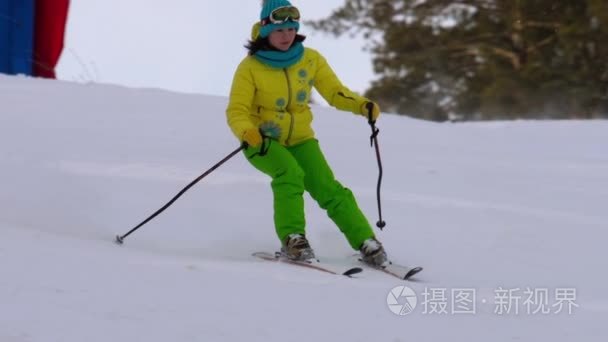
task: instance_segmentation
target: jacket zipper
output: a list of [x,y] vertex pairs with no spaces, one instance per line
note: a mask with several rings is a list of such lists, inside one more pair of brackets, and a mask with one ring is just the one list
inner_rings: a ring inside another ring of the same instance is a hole
[[287,68],[284,68],[283,70],[286,78],[288,91],[288,98],[286,108],[286,110],[290,117],[290,126],[289,130],[285,143],[286,146],[289,146],[289,141],[291,137],[294,127],[294,119],[293,115],[288,109],[290,105],[291,101],[291,86]]

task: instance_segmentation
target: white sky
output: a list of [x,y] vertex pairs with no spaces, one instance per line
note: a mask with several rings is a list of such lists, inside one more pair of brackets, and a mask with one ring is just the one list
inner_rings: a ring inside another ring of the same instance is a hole
[[[249,37],[252,25],[259,18],[260,0],[235,1],[185,0],[168,1],[164,0],[108,0],[104,1],[84,0],[74,0],[71,4],[64,52],[57,68],[58,76],[62,80],[119,84],[134,87],[148,87],[225,96],[229,91],[234,70],[246,53],[243,47]],[[373,77],[370,54],[362,50],[364,43],[363,38],[336,38],[316,32],[303,25],[299,32],[308,36],[305,45],[317,49],[323,53],[345,85],[355,91],[362,92],[367,89]],[[342,4],[343,0],[292,1],[300,9],[304,19],[316,19],[325,17]]]

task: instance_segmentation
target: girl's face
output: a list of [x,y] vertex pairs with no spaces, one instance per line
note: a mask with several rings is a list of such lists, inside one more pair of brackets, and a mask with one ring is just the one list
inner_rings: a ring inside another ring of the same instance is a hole
[[269,35],[269,41],[272,46],[279,50],[284,51],[288,50],[291,46],[294,41],[296,34],[296,30],[293,28],[288,28],[284,29],[280,29],[272,31]]

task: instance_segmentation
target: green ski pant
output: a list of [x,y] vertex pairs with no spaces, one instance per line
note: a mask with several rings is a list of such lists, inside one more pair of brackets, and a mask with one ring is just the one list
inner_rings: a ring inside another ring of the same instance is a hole
[[[311,196],[328,215],[343,233],[353,249],[358,250],[365,240],[374,236],[373,229],[360,209],[353,194],[349,189],[342,186],[336,179],[322,152],[316,139],[311,139],[294,146],[286,147],[273,140],[265,139],[263,146],[255,148],[248,147],[244,152],[248,160],[254,167],[272,178],[271,186],[274,197],[274,221],[277,235],[283,243],[287,236],[294,233],[305,234],[304,191],[308,191]],[[262,148],[266,153],[260,154]]]

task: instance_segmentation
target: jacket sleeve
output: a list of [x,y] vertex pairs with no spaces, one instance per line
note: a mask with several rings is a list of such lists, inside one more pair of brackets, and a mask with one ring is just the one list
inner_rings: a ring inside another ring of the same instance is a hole
[[320,53],[317,53],[317,65],[318,67],[314,82],[314,85],[324,99],[332,106],[338,109],[351,112],[360,115],[365,115],[365,105],[369,100],[352,91],[343,85],[325,59]]
[[250,118],[251,107],[252,105],[255,93],[255,87],[252,75],[244,60],[235,71],[230,93],[228,106],[226,110],[227,122],[235,136],[242,141],[243,134],[248,129],[256,127]]

